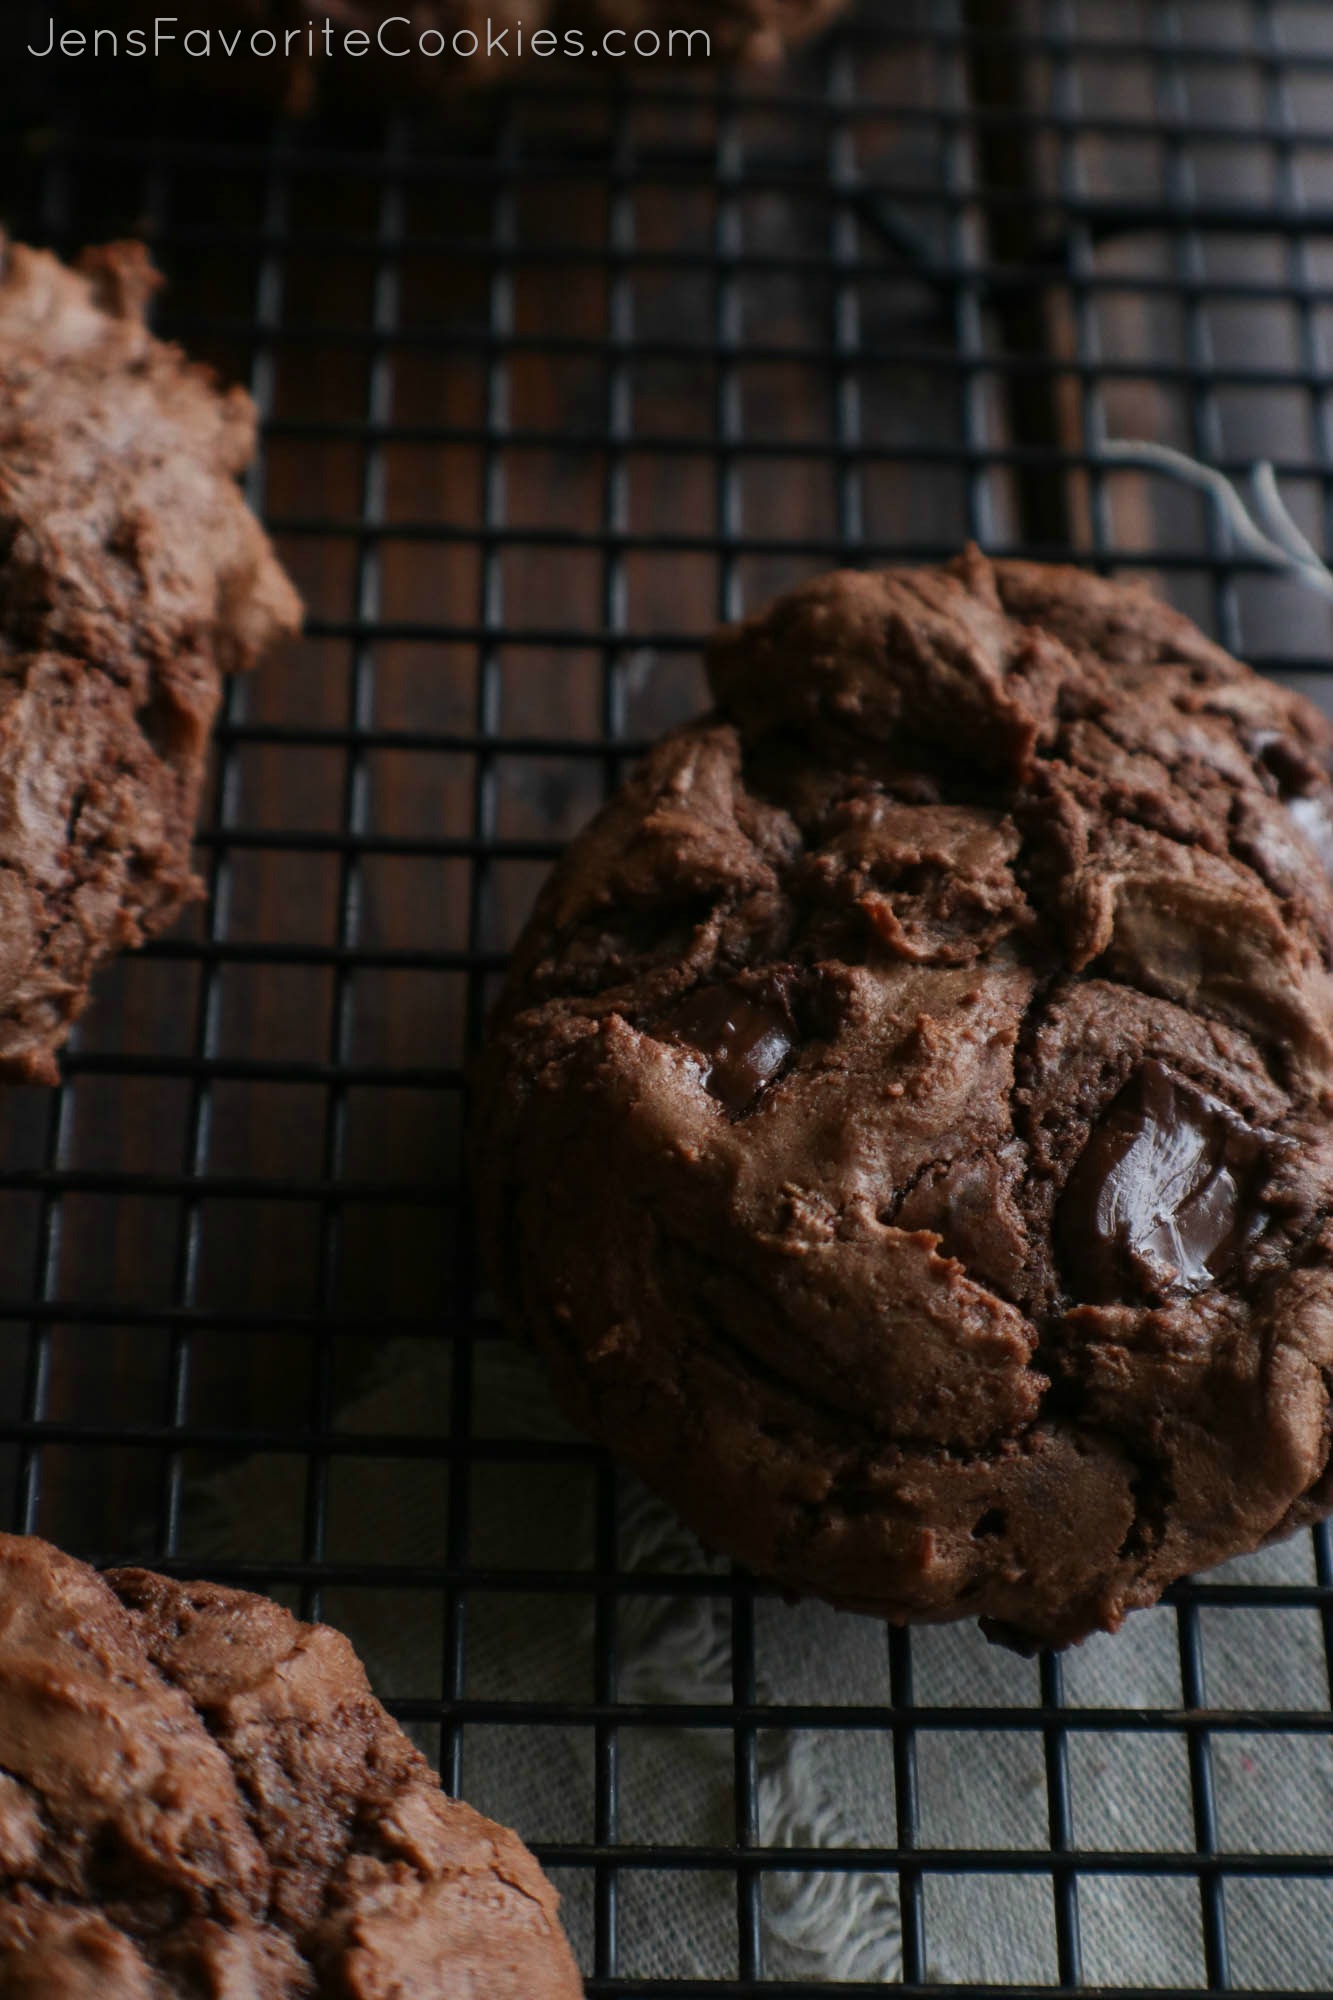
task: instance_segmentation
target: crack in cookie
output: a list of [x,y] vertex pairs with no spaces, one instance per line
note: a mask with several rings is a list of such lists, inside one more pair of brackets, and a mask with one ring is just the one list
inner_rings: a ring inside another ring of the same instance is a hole
[[1143,589],[971,552],[943,570],[831,575],[796,590],[710,647],[713,713],[661,742],[559,864],[525,931],[478,1075],[478,1166],[483,1228],[506,1317],[539,1333],[566,1409],[661,1488],[702,1536],[785,1585],[902,1620],[978,1616],[1011,1641],[1065,1643],[1117,1622],[1190,1569],[1245,1550],[1323,1504],[1333,1343],[1333,977],[1333,899],[1324,834],[1333,824],[1333,730],[1305,700],[1252,674]]

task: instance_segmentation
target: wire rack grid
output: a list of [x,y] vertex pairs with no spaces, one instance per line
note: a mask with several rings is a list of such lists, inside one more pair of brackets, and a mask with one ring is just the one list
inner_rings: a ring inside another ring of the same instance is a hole
[[[1255,664],[1329,700],[1328,609],[1234,552],[1212,503],[1098,458],[1108,436],[1164,438],[1235,474],[1266,455],[1311,537],[1332,543],[1333,21],[1313,0],[924,0],[862,9],[779,80],[642,74],[622,89],[521,84],[450,109],[288,121],[247,104],[165,99],[126,118],[130,73],[82,89],[9,63],[1,186],[9,226],[61,249],[130,230],[146,235],[171,282],[160,324],[253,390],[264,432],[249,490],[308,600],[307,635],[288,658],[228,691],[199,849],[209,897],[173,935],[108,972],[51,1093],[11,1089],[0,1147],[0,1468],[10,1521],[102,1562],[131,1559],[262,1589],[348,1628],[450,1785],[488,1806],[497,1754],[563,1758],[559,1807],[523,1830],[557,1878],[596,2000],[878,1992],[828,1967],[774,1970],[768,1899],[783,1880],[867,1878],[887,1885],[907,1993],[1327,1991],[1333,1956],[1333,1546],[1326,1530],[1182,1587],[1116,1639],[1026,1664],[973,1643],[830,1619],[826,1641],[875,1663],[854,1700],[784,1672],[786,1610],[771,1592],[702,1558],[646,1569],[625,1557],[626,1483],[599,1454],[553,1429],[518,1423],[493,1367],[504,1346],[477,1285],[461,1162],[465,1066],[510,942],[551,859],[644,742],[702,704],[699,645],[711,624],[834,562],[946,557],[961,542],[1143,573]],[[763,1760],[778,1735],[882,1759],[882,1819],[833,1842],[775,1843],[761,1814]],[[626,1621],[685,1600],[724,1620],[727,1684],[694,1701],[626,1696]],[[642,1744],[685,1764],[699,1742],[722,1746],[723,1812],[715,1834],[670,1839],[652,1819]],[[724,1948],[705,1964],[646,1917],[645,1882],[722,1894]],[[1003,1755],[1027,1771],[1015,1818],[982,1811],[968,1777]],[[1309,1806],[1256,1832],[1254,1801],[1295,1789]],[[1105,1805],[1131,1767],[1144,1815],[1116,1824]],[[1124,1675],[1114,1700],[1086,1663]]]

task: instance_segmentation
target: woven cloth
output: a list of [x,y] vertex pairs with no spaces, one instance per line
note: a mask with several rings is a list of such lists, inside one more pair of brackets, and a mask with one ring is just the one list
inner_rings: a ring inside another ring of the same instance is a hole
[[[927,1975],[945,1982],[1046,1982],[1058,1978],[1052,1883],[1039,1864],[1016,1872],[1013,1857],[1050,1846],[1043,1731],[1033,1726],[915,1733],[921,1847],[998,1850],[995,1871],[926,1874],[924,1892]],[[618,1555],[622,1569],[681,1575],[682,1592],[616,1598],[617,1697],[627,1703],[727,1703],[731,1697],[731,1594],[689,1591],[689,1579],[727,1573],[650,1494],[617,1476]],[[896,1843],[892,1736],[885,1729],[761,1730],[757,1738],[759,1835],[766,1846],[882,1848]],[[1082,1850],[1188,1857],[1197,1849],[1188,1746],[1183,1730],[1116,1727],[1065,1736],[1074,1842]],[[869,1868],[762,1877],[764,1974],[774,1980],[893,1982],[902,1967],[896,1877]],[[1238,1855],[1333,1853],[1333,1744],[1316,1724],[1308,1734],[1220,1731],[1206,1739],[1221,1851]],[[468,1590],[466,1695],[490,1702],[586,1703],[594,1697],[595,1601],[591,1591]],[[593,1569],[596,1558],[595,1472],[556,1453],[550,1462],[473,1462],[468,1562],[484,1572]],[[539,1844],[593,1839],[594,1731],[584,1725],[467,1725],[461,1787],[472,1802]],[[1201,1887],[1184,1864],[1175,1874],[1080,1873],[1078,1903],[1085,1976],[1092,1985],[1203,1985]],[[730,1731],[624,1726],[619,1734],[620,1842],[723,1847],[735,1839],[734,1751]],[[735,1978],[738,1964],[736,1877],[731,1870],[624,1869],[618,1890],[619,1977]],[[885,1627],[873,1620],[760,1595],[753,1605],[759,1702],[854,1707],[891,1701]],[[1229,1606],[1196,1610],[1209,1708],[1328,1712],[1325,1634],[1314,1609]],[[326,1556],[340,1564],[442,1565],[447,1533],[447,1466],[437,1458],[333,1456]],[[1235,1984],[1269,1990],[1328,1991],[1333,1963],[1333,1885],[1313,1877],[1237,1877],[1222,1889]],[[237,1561],[299,1549],[306,1502],[305,1461],[272,1456],[237,1465],[190,1492],[187,1553]],[[439,1590],[329,1590],[321,1613],[350,1632],[382,1696],[439,1697],[444,1635]],[[1182,1706],[1179,1614],[1160,1607],[1062,1657],[1063,1700],[1071,1707],[1160,1712]],[[921,1706],[1014,1709],[1040,1700],[1039,1666],[988,1646],[972,1625],[913,1633],[914,1700]],[[449,1417],[449,1347],[402,1342],[385,1351],[377,1380],[338,1413],[338,1427],[367,1436],[438,1435]],[[497,1339],[477,1345],[471,1428],[476,1438],[570,1441],[529,1353]],[[1312,1581],[1314,1553],[1305,1535],[1215,1573],[1248,1581]],[[592,1967],[591,1871],[555,1871],[580,1962]]]

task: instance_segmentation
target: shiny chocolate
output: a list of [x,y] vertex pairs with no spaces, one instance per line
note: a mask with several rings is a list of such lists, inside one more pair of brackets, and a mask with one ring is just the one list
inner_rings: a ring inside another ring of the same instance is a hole
[[1256,1188],[1272,1135],[1249,1127],[1236,1112],[1152,1059],[1139,1066],[1093,1131],[1067,1183],[1058,1211],[1057,1228],[1068,1283],[1074,1296],[1099,1303],[1196,1295],[1225,1278],[1264,1219]]
[[668,1036],[694,1049],[705,1061],[704,1083],[709,1092],[732,1111],[744,1109],[779,1071],[795,1044],[795,1032],[789,1015],[780,1001],[756,998],[733,987],[722,985],[700,988],[679,1004],[662,1025]]

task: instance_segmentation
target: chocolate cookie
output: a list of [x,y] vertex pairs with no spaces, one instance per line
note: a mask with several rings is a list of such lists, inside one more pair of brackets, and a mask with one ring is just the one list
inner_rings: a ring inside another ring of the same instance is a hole
[[198,891],[189,855],[209,736],[224,672],[251,667],[277,639],[298,629],[301,606],[235,484],[254,452],[255,410],[243,390],[218,393],[211,374],[147,332],[144,307],[157,281],[142,246],[132,243],[86,252],[75,267],[0,238],[0,1074],[54,1081],[54,1051],[83,1007],[97,961],[164,928]]
[[507,1319],[536,1334],[568,1411],[668,1496],[703,1537],[787,1586],[901,1621],[978,1615],[1015,1642],[1068,1643],[1152,1601],[1175,1579],[1328,1512],[1333,1326],[1333,788],[1333,731],[1306,701],[1258,678],[1145,592],[1068,569],[988,561],[974,550],[946,570],[832,575],[796,591],[710,649],[715,712],[661,742],[557,867],[522,938],[478,1081],[483,1230]]
[[374,1698],[348,1640],[328,1627],[303,1624],[269,1600],[206,1584],[181,1584],[142,1570],[97,1573],[38,1540],[0,1535],[0,1991],[16,2000],[373,2000],[573,2000],[583,1990],[557,1919],[557,1896],[518,1837],[443,1794],[429,1767]]

